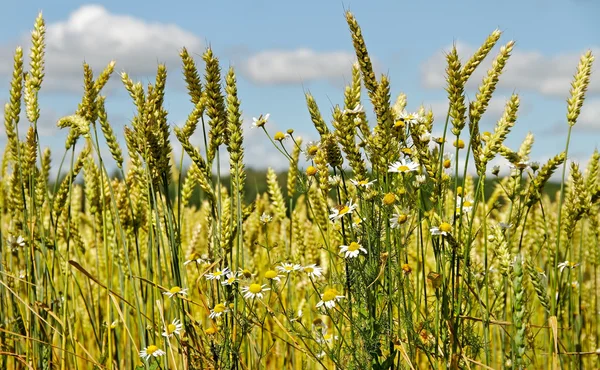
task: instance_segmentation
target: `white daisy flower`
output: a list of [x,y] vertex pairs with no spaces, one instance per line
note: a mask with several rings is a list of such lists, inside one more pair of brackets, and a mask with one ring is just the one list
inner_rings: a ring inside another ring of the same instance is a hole
[[244,293],[244,298],[248,299],[263,298],[263,293],[266,291],[270,290],[270,288],[266,288],[266,285],[262,285],[255,283],[254,283],[247,286],[243,287],[241,291]]
[[343,114],[357,114],[364,111],[364,107],[362,105],[358,104],[352,109],[345,109],[343,112]]
[[450,234],[452,230],[452,225],[448,223],[444,222],[442,222],[439,226],[430,228],[430,231],[431,235],[441,235],[446,236],[450,235]]
[[334,308],[336,304],[336,302],[347,297],[340,295],[339,294],[339,293],[336,289],[332,288],[327,288],[321,297],[321,301],[317,303],[316,307],[318,308],[324,306],[329,309]]
[[233,284],[237,282],[238,280],[238,273],[234,272],[228,272],[225,279],[220,283],[224,286],[228,286]]
[[393,229],[398,228],[407,221],[408,217],[406,214],[402,213],[398,214],[393,214],[389,221],[390,221],[390,227]]
[[513,227],[513,224],[511,223],[499,222],[498,225],[501,229],[509,229]]
[[389,166],[388,172],[401,173],[407,173],[412,171],[416,171],[419,167],[419,164],[411,161],[410,159],[402,158],[400,160],[394,163]]
[[260,217],[260,222],[264,224],[270,223],[273,219],[271,215],[270,215],[265,212],[263,212],[263,213]]
[[265,116],[261,115],[257,118],[255,117],[253,117],[253,126],[257,128],[262,127],[266,124],[270,116],[270,115],[268,112]]
[[367,250],[360,245],[360,244],[356,242],[353,242],[349,244],[351,245],[341,245],[340,248],[340,254],[345,253],[345,258],[354,258],[356,257],[362,252],[367,255]]
[[318,151],[320,144],[318,141],[310,141],[306,144],[305,148],[305,152],[306,160],[313,160]]
[[357,187],[361,187],[368,188],[372,186],[374,182],[378,181],[376,180],[378,179],[371,180],[373,181],[364,180],[358,181],[354,179],[352,179],[350,180],[353,185]]
[[141,350],[139,354],[140,358],[141,358],[147,361],[152,357],[159,357],[165,355],[165,352],[155,345],[150,345],[145,348]]
[[445,169],[450,169],[452,164],[453,154],[451,153],[447,153],[445,154],[444,155],[442,164],[444,168]]
[[281,265],[276,267],[277,270],[284,273],[288,273],[288,274],[294,271],[297,271],[301,269],[301,265],[300,264],[286,263],[282,263]]
[[561,272],[566,268],[574,269],[575,267],[579,266],[579,263],[571,262],[570,263],[567,259],[566,261],[559,263],[557,266]]
[[182,287],[175,286],[166,291],[167,292],[163,292],[163,294],[169,296],[167,297],[172,298],[176,296],[183,296],[187,295],[187,288],[185,289],[180,288]]
[[[471,213],[473,208],[473,199],[470,197],[460,197],[460,202],[462,206],[462,209],[463,213]],[[456,210],[457,213],[460,213],[461,209],[461,207],[457,207]]]
[[358,206],[351,201],[353,200],[351,200],[346,204],[344,205],[340,205],[331,209],[332,212],[330,216],[329,215],[330,220],[334,221],[341,218],[346,215],[352,213],[357,207]]
[[418,124],[422,119],[419,115],[418,113],[409,113],[405,110],[402,110],[398,116],[398,120],[403,122],[406,124],[411,125]]
[[226,313],[230,311],[226,304],[227,303],[219,303],[212,308],[210,311],[209,319],[214,319],[221,316],[224,313]]
[[196,264],[201,265],[207,262],[200,254],[196,253],[192,253],[184,263],[184,265],[187,265],[193,262],[198,263]]
[[302,271],[304,271],[309,277],[313,278],[317,278],[322,276],[323,269],[315,264],[312,264],[302,267]]
[[179,319],[174,319],[171,323],[167,324],[163,333],[161,335],[167,338],[170,338],[175,334],[180,337],[183,329],[183,325],[180,321]]
[[11,250],[11,251],[15,251],[19,248],[21,248],[25,247],[25,241],[23,237],[19,235],[19,236],[15,238],[15,237],[11,235],[7,237],[7,243]]
[[328,182],[330,186],[338,186],[341,184],[342,180],[340,176],[339,175],[333,175],[335,176],[330,176],[329,175]]
[[422,142],[429,142],[431,139],[431,133],[428,131],[426,131],[419,136],[419,140]]
[[212,273],[207,274],[206,277],[207,280],[219,280],[226,275],[231,272],[228,266],[225,269],[221,270],[218,269]]

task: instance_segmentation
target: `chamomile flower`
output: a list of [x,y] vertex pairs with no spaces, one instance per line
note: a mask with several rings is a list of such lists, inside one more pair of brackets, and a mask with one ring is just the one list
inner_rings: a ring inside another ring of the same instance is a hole
[[443,222],[438,226],[430,228],[430,231],[431,235],[441,235],[446,236],[450,235],[450,234],[452,230],[452,225],[446,222]]
[[411,125],[417,124],[423,119],[416,113],[409,113],[405,110],[402,110],[398,116],[398,120],[406,124]]
[[231,272],[228,266],[225,269],[221,270],[218,269],[215,271],[206,275],[206,279],[209,280],[221,280],[221,278],[225,277],[227,274]]
[[343,114],[356,114],[360,113],[364,111],[364,107],[361,105],[357,103],[357,105],[352,109],[345,109],[343,112]]
[[565,268],[573,269],[578,266],[579,266],[579,263],[571,262],[570,263],[567,259],[566,261],[562,262],[557,265],[558,269],[562,272]]
[[265,272],[264,277],[267,279],[275,281],[280,282],[282,277],[284,277],[284,275],[281,275],[277,273],[278,272],[273,270],[269,270]]
[[401,158],[400,160],[390,165],[388,169],[388,172],[400,173],[406,173],[410,172],[415,171],[417,170],[419,166],[418,163],[413,162],[409,159]]
[[192,253],[184,263],[184,265],[187,265],[193,262],[194,262],[199,265],[201,265],[205,263],[206,261],[200,254],[196,253]]
[[159,357],[165,355],[165,351],[161,350],[158,346],[154,345],[150,345],[140,351],[139,354],[140,358],[141,358],[147,361],[152,357],[158,358]]
[[288,274],[292,272],[297,271],[301,269],[301,265],[300,264],[286,263],[282,263],[281,265],[276,267],[277,270],[284,273],[288,273]]
[[[461,197],[460,199],[460,203],[462,207],[462,212],[467,214],[472,212],[473,206],[473,202],[472,198],[468,197]],[[456,210],[457,213],[460,213],[461,209],[461,207],[457,207]]]
[[324,306],[329,309],[331,309],[335,307],[337,301],[338,301],[347,297],[344,296],[339,294],[339,292],[334,288],[327,288],[321,297],[321,301],[318,302],[316,306],[318,308]]
[[319,149],[320,143],[317,141],[310,141],[306,144],[304,153],[305,151],[306,160],[310,160],[314,159],[314,158],[317,153]]
[[11,250],[11,251],[15,251],[19,248],[21,248],[25,247],[25,241],[23,237],[19,235],[18,237],[15,237],[11,235],[7,237],[7,243]]
[[244,293],[244,298],[248,299],[263,298],[263,293],[266,291],[270,290],[270,288],[266,288],[266,285],[262,285],[255,283],[254,283],[247,286],[243,287],[241,291]]
[[449,169],[451,168],[453,155],[452,153],[447,153],[445,154],[444,155],[442,164],[444,168],[445,169]]
[[224,303],[219,303],[213,307],[210,311],[209,319],[214,319],[221,316],[221,315],[230,311],[226,304]]
[[221,282],[221,285],[226,286],[232,285],[233,284],[237,282],[238,280],[239,273],[233,272],[228,272],[225,279]]
[[362,252],[367,255],[367,250],[360,245],[360,244],[356,242],[353,242],[348,245],[341,245],[340,248],[340,254],[345,253],[345,258],[354,258],[356,257]]
[[359,187],[368,188],[372,186],[377,180],[378,179],[375,179],[371,181],[366,180],[362,180],[358,181],[354,179],[351,179],[350,181],[354,186]]
[[335,186],[339,186],[342,182],[342,180],[340,176],[339,175],[335,175],[333,176],[329,176],[328,181],[329,185],[335,187]]
[[313,278],[317,278],[322,276],[323,269],[315,264],[312,264],[302,267],[302,271],[306,273],[309,277]]
[[183,325],[180,321],[179,319],[174,319],[173,321],[165,326],[165,330],[161,335],[167,338],[171,338],[174,334],[181,337],[181,333],[183,329]]
[[390,221],[390,227],[394,229],[399,227],[407,221],[408,217],[406,214],[402,213],[398,214],[393,214],[389,221]]
[[255,117],[253,117],[253,123],[252,123],[255,128],[259,128],[264,126],[267,122],[270,116],[270,115],[268,112],[265,116],[261,115],[257,118]]
[[263,213],[260,217],[260,222],[264,224],[270,223],[273,219],[273,217],[265,212],[263,212]]
[[348,214],[351,214],[357,207],[356,203],[355,205],[351,199],[347,204],[343,205],[340,205],[331,209],[332,213],[329,215],[330,220],[334,221],[339,219]]
[[426,143],[430,141],[431,139],[431,133],[428,131],[426,131],[419,135],[419,140],[422,142]]
[[167,291],[162,293],[170,298],[172,298],[176,296],[183,296],[187,295],[187,287],[186,289],[182,289],[182,288],[178,286],[174,286]]

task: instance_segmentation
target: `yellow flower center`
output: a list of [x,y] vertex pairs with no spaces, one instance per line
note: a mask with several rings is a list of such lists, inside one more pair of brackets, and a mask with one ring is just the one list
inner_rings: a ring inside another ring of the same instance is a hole
[[471,202],[467,200],[468,201],[466,201],[463,203],[463,207],[471,207],[473,205],[472,202]]
[[412,154],[412,150],[409,148],[402,148],[401,151],[403,154],[410,155]]
[[398,171],[401,172],[407,172],[411,169],[409,167],[405,165],[402,165],[398,167]]
[[213,309],[214,312],[217,313],[221,313],[225,311],[226,309],[226,308],[223,303],[218,303]]
[[463,140],[461,139],[459,139],[453,143],[454,147],[456,147],[460,149],[463,149],[465,146],[465,144]]
[[274,135],[274,139],[280,141],[284,139],[285,138],[285,134],[282,132],[278,132]]
[[313,176],[317,173],[317,169],[313,166],[308,166],[306,170],[307,177],[308,176]]
[[227,283],[231,284],[235,282],[235,277],[231,276],[233,277],[231,277],[227,279]]
[[403,119],[399,119],[401,120],[396,121],[394,125],[397,128],[401,128],[405,127],[405,123]]
[[358,250],[361,246],[357,242],[353,242],[348,246],[348,250],[353,252]]
[[175,325],[171,323],[169,324],[168,324],[166,328],[168,330],[166,330],[168,334],[173,333],[176,329],[176,325]]
[[265,274],[265,278],[269,279],[273,279],[277,276],[277,272],[272,270],[268,270]]
[[217,271],[213,273],[214,278],[215,277],[219,277],[223,274],[222,271]]
[[318,146],[314,145],[311,145],[307,150],[308,154],[312,156],[316,154],[318,150]]
[[439,229],[440,231],[445,232],[451,232],[452,228],[452,226],[448,223],[444,222],[440,224]]
[[262,290],[262,286],[259,284],[254,283],[249,286],[249,292],[253,293],[254,294],[260,293]]
[[339,215],[343,215],[347,214],[350,210],[350,208],[346,205],[345,205],[340,208],[338,213]]
[[450,159],[445,159],[443,163],[444,168],[446,168],[446,169],[450,168],[451,164],[451,163]]
[[383,199],[383,203],[386,205],[390,205],[392,204],[396,201],[396,197],[395,194],[391,193],[386,193]]
[[176,286],[173,287],[168,291],[172,294],[176,294],[180,292],[181,292],[182,289],[180,287]]
[[332,339],[332,335],[331,333],[327,333],[323,336],[324,340],[330,341],[328,340]]
[[292,271],[294,270],[293,266],[292,266],[286,265],[288,266],[284,266],[284,269],[287,271]]
[[322,297],[322,300],[326,302],[327,301],[331,301],[335,299],[338,294],[337,290],[332,288],[328,288],[324,293]]
[[406,222],[407,220],[407,215],[405,214],[402,214],[398,215],[398,221],[397,219],[398,224],[402,224]]
[[249,278],[253,275],[252,274],[249,270],[245,269],[244,269],[242,273],[245,278]]
[[368,181],[366,180],[362,180],[358,182],[359,185],[364,186],[368,184]]
[[155,345],[149,345],[146,349],[146,353],[149,355],[151,355],[156,352],[156,351],[160,349]]
[[314,272],[314,268],[310,266],[306,266],[308,267],[304,267],[304,272],[308,273],[312,273]]

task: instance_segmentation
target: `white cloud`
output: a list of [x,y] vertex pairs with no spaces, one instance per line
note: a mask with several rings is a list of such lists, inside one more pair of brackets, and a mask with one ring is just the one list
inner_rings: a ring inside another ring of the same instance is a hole
[[578,121],[578,125],[593,130],[600,130],[600,98],[593,99],[589,99],[584,102]]
[[[82,62],[88,62],[97,76],[112,59],[117,61],[116,71],[126,70],[130,75],[138,76],[155,75],[158,63],[163,63],[172,68],[177,68],[180,63],[178,51],[185,46],[192,52],[201,52],[204,43],[195,35],[173,24],[151,23],[131,16],[111,13],[99,5],[85,5],[71,13],[66,20],[48,24],[46,35],[46,74],[43,89],[74,91],[81,90],[82,80]],[[0,76],[12,75],[12,62],[14,47],[7,44],[0,46]],[[25,35],[18,41],[24,48],[29,48],[29,35]],[[30,51],[24,50],[26,56]]]
[[[500,77],[498,88],[533,91],[545,95],[563,98],[568,96],[570,85],[578,64],[581,53],[562,53],[551,55],[545,55],[536,51],[523,51],[519,49],[517,44],[505,68],[504,72]],[[423,63],[421,69],[422,82],[425,87],[438,89],[445,87],[445,72],[446,64],[445,55],[452,47],[448,46],[442,51],[436,53]],[[477,69],[467,84],[467,90],[474,91],[491,65],[493,59],[498,52],[497,46]],[[470,45],[458,42],[457,49],[463,63],[472,55],[476,48]],[[589,89],[589,94],[600,94],[600,76],[592,73]],[[591,50],[596,55],[600,54],[600,47],[596,47]]]
[[273,50],[263,51],[250,56],[243,62],[242,72],[248,79],[259,84],[292,84],[324,79],[329,80],[336,80],[350,73],[352,64],[356,58],[354,53],[343,51],[320,52],[305,48],[300,48],[293,50]]

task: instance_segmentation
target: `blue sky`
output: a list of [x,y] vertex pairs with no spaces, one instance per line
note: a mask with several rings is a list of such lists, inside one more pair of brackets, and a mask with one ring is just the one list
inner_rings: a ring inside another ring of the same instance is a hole
[[[514,91],[521,96],[521,111],[518,122],[506,143],[516,149],[529,130],[537,137],[531,160],[544,161],[564,148],[566,99],[579,56],[588,48],[600,55],[600,26],[594,16],[600,13],[600,2],[594,0],[458,1],[320,1],[173,1],[169,2],[107,1],[92,3],[77,1],[45,2],[41,1],[9,2],[0,14],[0,101],[6,101],[15,45],[29,48],[28,35],[38,11],[42,10],[46,21],[48,46],[46,76],[40,97],[42,116],[40,123],[42,145],[52,147],[56,158],[62,157],[65,134],[56,128],[56,119],[74,112],[81,95],[81,62],[88,61],[97,73],[113,58],[117,61],[116,71],[126,71],[141,81],[150,81],[158,62],[165,62],[169,70],[167,104],[171,124],[181,125],[191,109],[182,81],[178,51],[184,45],[194,54],[200,65],[203,49],[210,44],[225,68],[232,64],[238,72],[239,92],[246,121],[246,155],[248,166],[285,168],[286,163],[269,145],[262,132],[250,129],[251,116],[271,112],[270,132],[291,128],[307,139],[317,138],[304,103],[304,90],[312,91],[327,121],[333,104],[342,103],[344,82],[349,80],[353,51],[343,9],[352,10],[363,30],[367,46],[379,73],[387,73],[391,79],[393,99],[402,91],[408,95],[408,110],[416,110],[422,104],[436,113],[434,132],[442,130],[445,112],[444,71],[444,53],[455,42],[464,61],[495,27],[504,32],[499,45],[515,39],[516,46],[483,124],[485,130],[492,130],[506,100]],[[597,60],[587,101],[579,123],[575,126],[571,154],[573,160],[585,162],[600,142],[600,73]],[[116,74],[106,93],[109,118],[119,133],[134,115],[134,109]],[[467,89],[468,97],[474,97],[477,85],[492,59],[492,54],[482,65]]]

